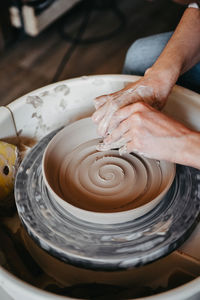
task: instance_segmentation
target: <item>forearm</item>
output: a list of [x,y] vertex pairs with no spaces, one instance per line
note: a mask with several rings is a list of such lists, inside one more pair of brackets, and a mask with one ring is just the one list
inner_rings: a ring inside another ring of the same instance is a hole
[[160,56],[154,64],[148,71],[146,75],[147,77],[154,78],[152,77],[158,78],[163,83],[163,87],[167,96],[176,82],[179,76],[188,70],[200,60],[200,10],[193,8],[188,8],[185,12],[173,35],[169,41],[167,45]]
[[137,102],[144,102],[159,110],[163,108],[172,89],[180,75],[194,65],[198,61],[200,60],[200,10],[195,8],[187,8],[175,32],[160,56],[151,68],[146,71],[144,76],[135,82],[131,83],[121,90],[117,92],[108,95],[104,95],[95,99],[95,107],[97,110],[93,115],[93,120],[98,126],[98,131],[100,135],[104,137],[116,127],[117,127],[122,120],[118,116],[118,111],[124,107]]

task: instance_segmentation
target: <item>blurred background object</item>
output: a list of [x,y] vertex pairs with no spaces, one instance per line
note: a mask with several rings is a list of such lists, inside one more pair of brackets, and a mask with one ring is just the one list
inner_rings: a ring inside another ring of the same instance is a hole
[[9,14],[9,10],[11,3],[9,0],[7,1],[0,1],[0,51],[2,50],[12,41],[14,33],[14,29],[12,28]]
[[[59,80],[86,75],[113,73],[121,73],[126,52],[131,44],[138,38],[162,32],[173,30],[180,19],[184,8],[170,0],[149,1],[143,0],[70,0],[9,0],[0,2],[1,11],[0,26],[0,76],[1,80],[0,89],[0,105],[5,105],[30,91]],[[25,12],[29,14],[25,18]]]
[[36,36],[50,24],[58,18],[65,13],[74,5],[81,0],[23,0],[11,0],[10,13],[12,25],[19,28],[22,27],[27,34],[31,36]]

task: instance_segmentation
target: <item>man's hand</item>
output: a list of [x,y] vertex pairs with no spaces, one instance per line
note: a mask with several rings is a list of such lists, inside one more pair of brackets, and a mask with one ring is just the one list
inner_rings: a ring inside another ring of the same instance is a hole
[[144,77],[137,81],[128,85],[120,91],[107,95],[105,95],[98,97],[94,100],[95,104],[96,112],[93,114],[92,119],[98,126],[98,132],[103,138],[121,123],[120,122],[125,118],[122,113],[117,113],[120,109],[130,104],[138,102],[143,102],[149,104],[157,109],[161,109],[165,104],[169,91],[168,89],[164,88],[162,82],[159,78],[159,76],[155,76],[151,75],[151,79],[147,73]]
[[150,69],[146,71],[144,77],[116,93],[105,96],[98,97],[95,101],[96,112],[94,113],[92,118],[94,122],[98,124],[98,132],[104,138],[103,143],[100,147],[100,150],[105,150],[113,148],[122,148],[121,152],[127,152],[136,151],[143,154],[148,157],[167,160],[174,162],[192,166],[200,169],[200,133],[192,131],[181,124],[156,110],[160,109],[164,106],[168,96],[180,75],[186,72],[200,60],[200,37],[199,33],[200,25],[200,9],[188,8],[185,12],[173,35],[159,57]]
[[[140,102],[126,106],[117,112],[119,118],[124,120],[112,131],[112,133],[105,138],[103,144],[99,144],[99,150],[107,150],[113,148],[121,147],[120,150],[121,154],[133,152],[136,152],[145,156],[146,157],[161,160],[165,160],[173,162],[191,165],[195,166],[195,153],[200,154],[200,137],[198,133],[194,132],[187,128],[182,124],[172,119],[145,103]],[[192,161],[189,161],[190,157],[192,157]]]

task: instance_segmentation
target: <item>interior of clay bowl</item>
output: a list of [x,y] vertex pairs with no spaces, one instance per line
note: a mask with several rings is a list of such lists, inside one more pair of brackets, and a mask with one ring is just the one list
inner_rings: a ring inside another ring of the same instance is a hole
[[47,147],[43,157],[42,169],[44,181],[49,192],[55,201],[65,210],[83,220],[90,222],[105,224],[110,224],[126,222],[139,217],[145,214],[155,207],[161,200],[172,184],[175,174],[175,165],[168,162],[149,159],[134,153],[126,154],[120,157],[118,149],[101,152],[97,151],[96,147],[101,139],[97,135],[95,126],[89,117],[75,122],[67,126],[56,135],[51,141]]

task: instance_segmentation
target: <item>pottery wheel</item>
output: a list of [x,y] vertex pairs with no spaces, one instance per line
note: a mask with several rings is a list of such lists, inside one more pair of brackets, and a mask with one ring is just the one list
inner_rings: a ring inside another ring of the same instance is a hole
[[20,167],[16,178],[15,189],[15,195],[16,203],[19,215],[28,233],[40,247],[59,259],[76,266],[98,270],[114,270],[127,269],[140,266],[151,262],[171,252],[181,245],[190,234],[197,223],[200,210],[200,196],[199,192],[200,184],[200,174],[198,170],[192,168],[181,166],[177,166],[176,176],[170,189],[157,206],[141,217],[119,224],[97,224],[82,220],[72,215],[59,204],[47,190],[42,174],[42,168],[41,164],[43,155],[47,145],[58,131],[54,131],[41,140],[29,153],[23,161]]

